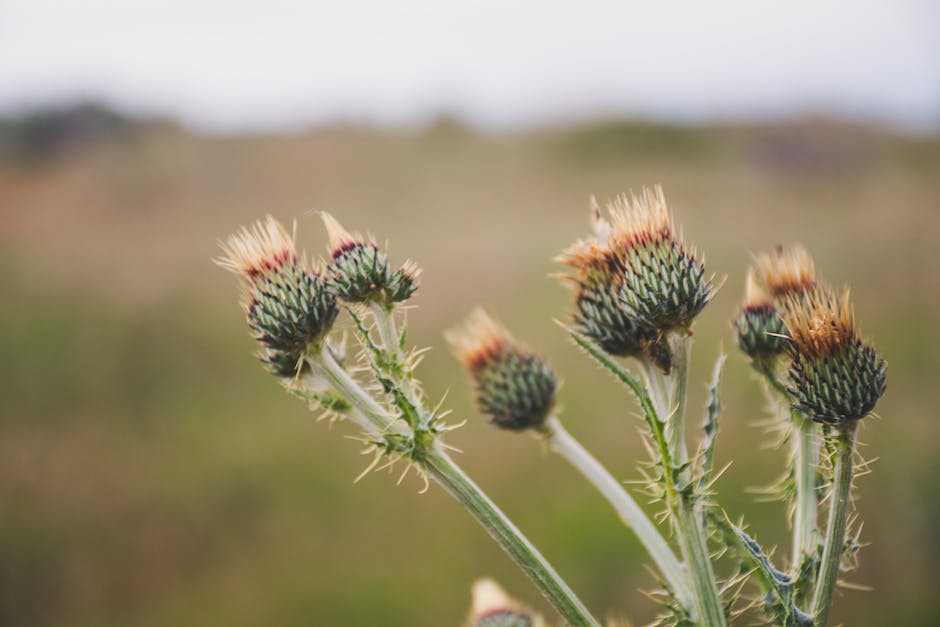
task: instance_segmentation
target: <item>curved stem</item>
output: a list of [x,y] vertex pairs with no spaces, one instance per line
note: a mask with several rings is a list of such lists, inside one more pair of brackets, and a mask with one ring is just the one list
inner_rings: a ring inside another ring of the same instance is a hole
[[[577,626],[599,626],[579,599],[523,534],[468,476],[435,444],[426,452],[418,454],[415,461],[467,509],[524,571],[569,624]],[[373,425],[382,432],[394,431],[399,434],[408,434],[384,408],[380,405],[337,363],[328,349],[308,355],[308,361],[321,372],[343,397]]]
[[552,449],[574,466],[607,500],[617,512],[624,524],[634,532],[659,569],[681,603],[686,607],[690,607],[692,597],[686,572],[668,544],[652,522],[626,490],[597,459],[592,456],[563,426],[559,420],[553,416],[546,421],[545,430],[548,442]]
[[323,375],[331,385],[381,433],[392,431],[404,433],[400,426],[396,424],[395,417],[389,415],[387,411],[368,394],[361,387],[336,361],[329,349],[325,347],[308,355],[308,362],[315,370]]
[[[664,423],[648,390],[630,373],[593,342],[574,331],[568,331],[572,338],[596,360],[630,388],[639,401],[652,435],[663,474],[665,497],[674,521],[684,560],[691,570],[691,580],[695,595],[693,617],[697,624],[707,627],[724,627],[726,622],[708,552],[704,531],[704,522],[700,505],[696,505],[691,483],[682,481],[676,466],[673,462],[663,427]],[[655,371],[647,367],[647,376],[652,379]],[[649,360],[640,360],[645,364]]]
[[836,445],[834,474],[827,528],[821,566],[815,587],[811,610],[816,617],[816,627],[825,627],[828,617],[840,567],[845,541],[845,534],[850,503],[850,494],[853,475],[853,464],[854,444],[858,425],[856,420],[839,430]]
[[463,471],[441,450],[436,446],[419,461],[423,468],[456,499],[463,504],[474,517],[534,582],[568,624],[574,626],[595,626],[599,624],[573,592],[538,551],[503,513]]

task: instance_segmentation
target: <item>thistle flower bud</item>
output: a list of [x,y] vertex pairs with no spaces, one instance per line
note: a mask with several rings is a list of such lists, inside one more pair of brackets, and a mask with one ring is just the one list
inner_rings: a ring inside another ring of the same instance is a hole
[[470,617],[468,621],[468,627],[544,627],[544,623],[541,617],[529,610],[522,607],[507,595],[498,584],[489,579],[482,579],[475,583],[473,589],[473,604]]
[[870,413],[886,390],[886,364],[873,348],[862,340],[857,332],[854,312],[849,300],[848,289],[839,298],[828,289],[817,287],[801,296],[791,296],[781,304],[780,314],[792,339],[787,349],[791,358],[786,385],[793,398],[793,406],[816,421],[838,425],[860,419]]
[[647,326],[664,333],[675,328],[689,328],[693,320],[713,297],[715,292],[709,279],[705,278],[704,265],[698,259],[694,250],[688,249],[673,230],[662,188],[658,185],[652,190],[644,188],[640,197],[634,196],[628,201],[625,196],[618,198],[608,207],[611,217],[612,231],[609,245],[621,257],[626,279],[620,295],[624,305]]
[[642,353],[645,346],[656,334],[629,313],[621,302],[620,293],[624,286],[624,272],[619,258],[603,245],[592,241],[577,243],[565,251],[557,260],[578,270],[576,275],[562,275],[576,287],[576,298],[574,319],[579,331],[588,336],[610,354],[620,356],[636,356]]
[[330,214],[323,213],[322,218],[327,230],[330,244],[332,261],[328,269],[331,288],[340,298],[348,302],[361,303],[378,302],[387,306],[407,300],[416,291],[418,270],[414,264],[408,262],[397,271],[392,271],[386,257],[373,242],[366,242],[362,237],[348,233]]
[[338,313],[335,298],[327,290],[324,280],[309,268],[304,258],[297,253],[294,240],[277,221],[270,217],[232,236],[223,244],[224,256],[216,262],[237,274],[243,279],[244,293],[243,301],[249,326],[254,336],[266,349],[262,351],[261,359],[271,371],[279,376],[286,376],[292,359],[295,366],[309,345],[319,342],[329,331]]
[[257,339],[268,348],[289,352],[304,352],[309,345],[318,341],[329,331],[338,313],[335,299],[329,292],[322,278],[299,265],[287,265],[275,272],[260,276],[249,290],[246,308],[249,325]]
[[494,321],[483,310],[477,310],[468,319],[461,331],[447,333],[447,338],[460,362],[466,367],[474,379],[480,411],[490,416],[494,425],[504,429],[518,431],[541,426],[553,407],[557,386],[557,381],[553,370],[549,364],[520,345],[505,328]]
[[786,342],[786,328],[778,316],[771,297],[763,287],[759,284],[753,271],[749,269],[747,276],[746,291],[743,307],[733,323],[737,345],[756,364],[768,364],[785,350]]
[[609,221],[603,218],[593,198],[591,222],[594,238],[569,247],[557,260],[575,269],[575,274],[563,277],[575,286],[576,296],[575,322],[579,330],[601,346],[608,353],[618,356],[646,356],[665,372],[670,372],[672,358],[664,335],[676,328],[688,328],[695,317],[715,294],[710,281],[704,277],[704,266],[673,232],[662,190],[658,185],[654,190],[644,189],[641,197],[620,197],[608,206]]

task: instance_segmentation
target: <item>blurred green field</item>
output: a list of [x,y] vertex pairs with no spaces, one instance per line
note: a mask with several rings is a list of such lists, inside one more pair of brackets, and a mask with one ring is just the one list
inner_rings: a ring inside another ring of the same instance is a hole
[[415,308],[409,314],[411,341],[435,347],[421,367],[431,399],[444,395],[466,426],[449,437],[465,467],[543,550],[592,609],[643,624],[657,609],[640,591],[654,587],[638,545],[598,496],[529,437],[495,432],[473,412],[464,377],[442,344],[441,333],[480,303],[553,361],[565,380],[561,396],[566,424],[620,476],[634,479],[641,452],[634,406],[613,381],[573,348],[551,319],[565,317],[571,296],[547,275],[558,270],[551,257],[587,230],[588,195],[604,198],[659,181],[687,237],[706,255],[708,268],[728,281],[697,322],[690,407],[704,404],[704,381],[722,344],[729,352],[718,463],[734,462],[719,484],[723,503],[732,514],[745,514],[762,543],[786,545],[782,506],[755,502],[748,489],[770,482],[782,469],[783,452],[763,448],[761,391],[730,340],[729,321],[739,301],[750,253],[801,240],[831,283],[850,283],[862,327],[889,361],[889,391],[861,433],[873,471],[858,484],[866,547],[851,580],[874,590],[844,591],[832,619],[847,625],[940,625],[935,571],[940,559],[940,387],[940,293],[940,139],[895,136],[865,127],[819,121],[776,126],[674,127],[621,122],[514,134],[481,134],[446,119],[422,131],[396,132],[342,126],[289,135],[201,137],[168,124],[136,125],[34,152],[0,151],[0,559],[0,626],[458,625],[466,614],[472,580],[492,575],[523,600],[544,608],[536,592],[467,515],[438,488],[419,496],[420,481],[382,474],[351,482],[366,463],[346,426],[317,423],[301,403],[285,394],[253,358],[233,278],[211,264],[220,237],[266,213],[298,222],[301,243],[310,253],[324,254],[325,236],[314,210],[329,210],[348,226],[389,241],[393,262],[412,258],[425,269]]

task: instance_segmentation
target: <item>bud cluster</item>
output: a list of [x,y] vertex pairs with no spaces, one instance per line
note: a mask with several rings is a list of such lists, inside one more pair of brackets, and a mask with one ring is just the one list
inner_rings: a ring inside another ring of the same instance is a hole
[[819,422],[836,425],[858,420],[871,412],[886,389],[886,364],[873,348],[862,340],[857,331],[854,314],[847,290],[839,298],[827,288],[816,287],[802,298],[790,297],[782,305],[780,314],[787,327],[791,340],[788,347],[790,362],[786,386],[792,396],[794,407]]
[[667,373],[671,367],[671,357],[664,336],[673,329],[689,329],[694,319],[714,295],[715,291],[694,251],[686,247],[673,228],[662,189],[658,185],[654,190],[644,189],[639,197],[620,197],[608,206],[609,221],[602,218],[597,207],[594,214],[595,238],[574,244],[558,258],[576,271],[563,277],[574,285],[576,296],[575,321],[579,330],[601,346],[605,351],[618,356],[646,356]]
[[558,385],[554,371],[549,364],[520,345],[507,330],[493,320],[483,310],[478,310],[469,317],[462,330],[449,333],[447,337],[456,355],[472,376],[476,385],[477,401],[481,412],[488,415],[496,426],[504,429],[516,431],[540,427],[548,416],[553,406]]

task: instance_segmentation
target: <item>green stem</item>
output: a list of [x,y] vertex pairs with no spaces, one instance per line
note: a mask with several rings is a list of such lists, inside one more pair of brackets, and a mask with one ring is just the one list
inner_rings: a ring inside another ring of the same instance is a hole
[[643,371],[649,398],[656,411],[656,414],[664,420],[667,420],[670,413],[669,406],[669,395],[667,391],[666,377],[649,358],[643,357],[639,359]]
[[780,421],[789,419],[791,454],[789,462],[792,466],[794,489],[791,555],[791,575],[795,583],[796,602],[803,603],[812,595],[813,577],[814,573],[806,571],[807,561],[817,555],[819,544],[817,482],[817,473],[820,446],[817,427],[812,420],[790,407],[791,396],[778,378],[772,366],[766,362],[759,362],[754,366],[765,378],[768,386],[765,390],[769,403],[779,406]]
[[441,450],[436,446],[419,461],[422,467],[456,499],[465,506],[476,519],[532,580],[568,624],[574,626],[595,626],[599,624],[573,592],[538,551],[503,513],[463,471]]
[[[594,626],[598,624],[581,602],[543,557],[526,538],[481,490],[436,444],[426,453],[415,460],[455,498],[460,501],[533,581],[569,624],[579,626],[585,625]],[[319,370],[344,398],[374,426],[381,432],[407,433],[386,410],[373,399],[334,359],[327,348],[307,356],[311,365]]]
[[361,387],[337,362],[328,348],[324,347],[308,355],[308,362],[315,370],[323,375],[331,385],[367,419],[369,423],[381,433],[396,432],[400,434],[405,433],[392,416],[366,392]]
[[379,335],[385,350],[395,362],[401,362],[400,338],[397,331],[393,315],[393,311],[387,307],[377,302],[370,302],[369,308],[373,315]]
[[[672,459],[662,420],[648,390],[628,371],[590,340],[576,332],[569,331],[571,337],[595,359],[631,389],[638,399],[652,434],[662,469],[666,501],[671,511],[684,560],[691,570],[691,581],[695,593],[693,618],[701,625],[708,627],[724,627],[726,622],[707,548],[701,507],[696,505],[691,483],[686,481],[680,485],[681,474]],[[647,375],[651,380],[655,375],[655,370],[647,367]]]
[[796,493],[793,526],[792,560],[793,576],[797,577],[805,560],[816,554],[818,549],[817,526],[817,507],[816,480],[818,460],[818,441],[815,436],[816,424],[795,410],[791,410],[790,417],[796,432],[793,438]]
[[680,495],[675,512],[679,530],[679,538],[683,556],[690,568],[693,586],[696,592],[697,611],[695,619],[704,627],[717,627],[726,625],[726,619],[719,599],[719,595],[702,524],[703,516],[699,508],[689,503],[685,496]]
[[[401,348],[401,338],[395,324],[393,308],[372,301],[368,306],[372,313],[375,323],[385,354],[391,365],[390,375],[409,403],[416,408],[422,409],[421,396],[409,369],[405,363]],[[421,427],[427,427],[432,417],[421,409],[420,413]]]
[[858,426],[857,421],[853,421],[838,430],[836,445],[834,474],[827,528],[820,571],[816,583],[812,604],[812,612],[816,617],[816,627],[826,627],[845,544],[845,535],[850,504],[850,494],[853,475],[853,466],[854,444]]
[[680,330],[671,336],[670,344],[673,360],[673,366],[668,385],[670,414],[667,423],[667,433],[673,468],[677,469],[675,477],[677,497],[674,508],[676,525],[683,556],[691,571],[692,582],[696,592],[699,610],[698,617],[709,627],[724,626],[726,622],[708,549],[703,512],[693,492],[694,486],[690,484],[691,472],[686,466],[688,459],[684,429],[688,376],[691,347],[691,337]]
[[692,596],[686,572],[666,541],[645,513],[625,489],[596,458],[595,458],[567,431],[556,417],[552,416],[546,422],[544,427],[548,442],[552,449],[574,466],[607,500],[616,511],[626,526],[634,532],[661,572],[678,599],[686,608],[690,607]]
[[686,447],[684,422],[686,407],[688,373],[690,364],[691,342],[691,336],[680,330],[671,336],[670,346],[673,358],[673,367],[668,388],[671,393],[669,410],[672,412],[667,421],[668,434],[674,463],[680,466],[688,462],[688,453]]

